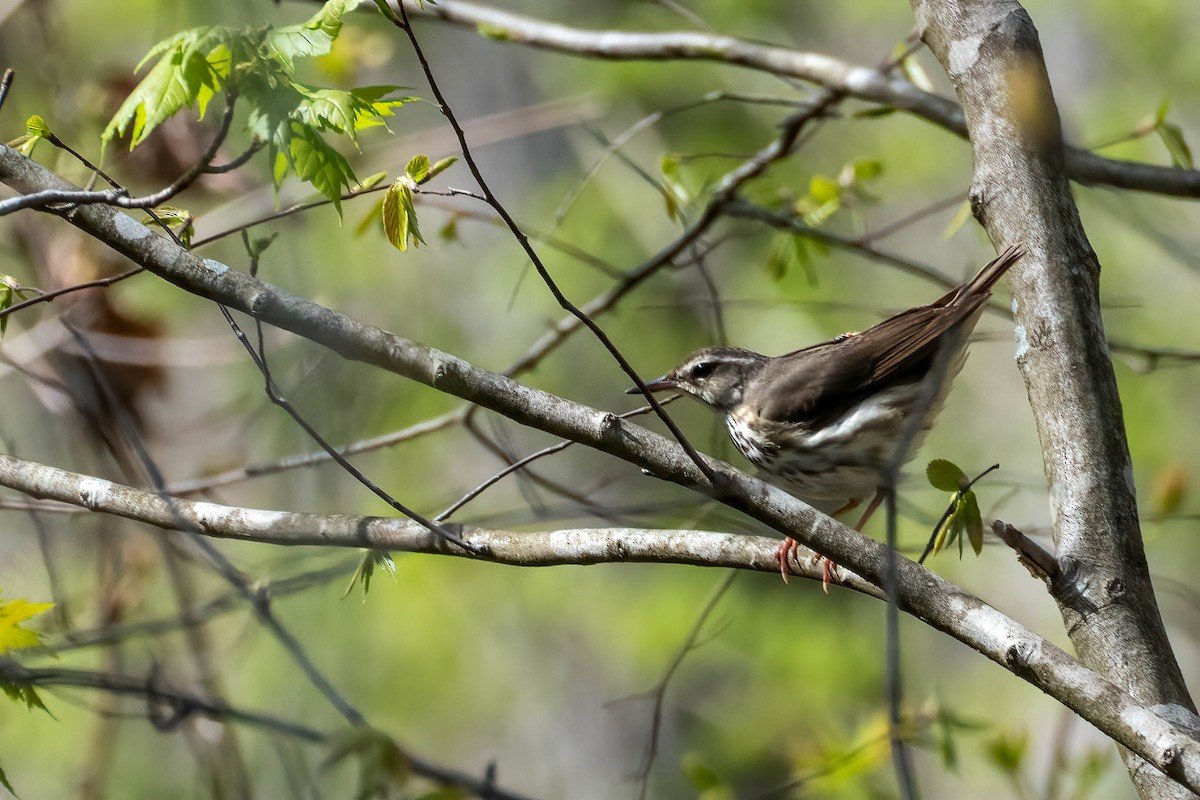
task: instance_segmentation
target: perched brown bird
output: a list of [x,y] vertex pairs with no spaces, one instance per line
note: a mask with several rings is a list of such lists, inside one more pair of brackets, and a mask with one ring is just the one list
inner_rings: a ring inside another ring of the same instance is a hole
[[[844,334],[828,341],[773,358],[734,346],[698,349],[667,374],[645,385],[651,391],[678,389],[723,413],[734,445],[771,481],[807,500],[846,500],[838,515],[873,497],[855,528],[860,531],[882,500],[890,470],[916,453],[964,360],[967,342],[996,281],[1023,255],[1023,249],[1012,245],[967,282],[930,304],[909,309],[861,332]],[[788,536],[777,553],[785,581],[797,542]],[[832,569],[825,560],[826,589]]]

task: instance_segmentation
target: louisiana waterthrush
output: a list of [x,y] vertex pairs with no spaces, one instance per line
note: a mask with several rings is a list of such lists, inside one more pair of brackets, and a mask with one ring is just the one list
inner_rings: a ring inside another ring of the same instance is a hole
[[[825,342],[775,357],[736,347],[709,347],[694,352],[672,371],[644,385],[651,391],[679,389],[725,415],[730,436],[737,449],[758,467],[764,478],[807,500],[846,500],[835,516],[873,497],[855,528],[860,531],[881,501],[895,469],[917,451],[946,396],[951,380],[962,366],[969,337],[996,282],[1020,257],[1023,249],[1012,245],[965,283],[930,304],[908,309],[862,332],[844,334]],[[788,537],[777,553],[785,582],[796,541]],[[830,563],[825,561],[825,585],[830,581]]]

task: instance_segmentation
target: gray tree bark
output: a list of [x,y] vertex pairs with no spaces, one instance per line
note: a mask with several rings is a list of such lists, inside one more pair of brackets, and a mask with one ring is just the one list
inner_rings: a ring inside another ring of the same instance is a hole
[[[998,248],[1020,242],[1028,253],[1011,273],[1018,360],[1038,429],[1050,498],[1054,540],[1061,571],[1051,589],[1079,658],[1145,703],[1179,719],[1193,719],[1195,710],[1169,642],[1154,596],[1140,532],[1131,463],[1114,372],[1105,339],[1098,294],[1100,267],[1082,226],[1068,180],[1059,117],[1046,72],[1037,32],[1027,12],[1014,0],[911,0],[920,34],[951,79],[964,112],[975,159],[975,174],[970,194],[974,213]],[[1140,797],[1196,797],[1192,793],[1127,751],[1122,751]]]

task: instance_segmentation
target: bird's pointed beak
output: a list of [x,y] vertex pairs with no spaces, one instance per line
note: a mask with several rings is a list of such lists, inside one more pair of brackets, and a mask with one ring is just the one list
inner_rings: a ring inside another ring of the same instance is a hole
[[[678,388],[677,382],[667,374],[656,379],[645,382],[646,389],[651,392],[656,392]],[[633,395],[641,394],[641,390],[635,386],[626,390],[626,394]]]

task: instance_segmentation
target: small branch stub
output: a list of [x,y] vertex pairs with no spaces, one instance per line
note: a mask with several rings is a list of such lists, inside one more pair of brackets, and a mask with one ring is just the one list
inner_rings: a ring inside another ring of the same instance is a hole
[[994,520],[991,525],[994,535],[1016,552],[1019,562],[1029,571],[1032,576],[1041,580],[1050,586],[1061,571],[1055,557],[1015,527],[1000,520]]

